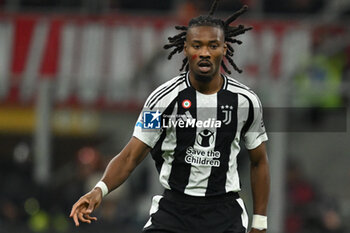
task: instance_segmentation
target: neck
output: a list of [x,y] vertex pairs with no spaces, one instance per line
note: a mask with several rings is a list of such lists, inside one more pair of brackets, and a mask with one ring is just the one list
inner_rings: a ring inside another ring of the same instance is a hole
[[189,73],[189,78],[192,86],[198,91],[203,94],[213,94],[218,92],[222,87],[223,83],[223,79],[220,74],[221,73],[218,73],[212,77],[205,81],[201,81],[197,79],[196,78],[192,72]]

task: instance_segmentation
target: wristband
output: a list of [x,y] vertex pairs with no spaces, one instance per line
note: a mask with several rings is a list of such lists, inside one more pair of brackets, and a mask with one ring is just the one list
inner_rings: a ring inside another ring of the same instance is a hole
[[102,193],[102,197],[106,196],[108,193],[108,188],[106,184],[102,181],[99,181],[95,186],[94,188],[98,188],[97,187],[101,189]]
[[258,229],[259,230],[263,230],[267,229],[267,216],[259,215],[254,214],[253,216],[252,223],[252,228]]

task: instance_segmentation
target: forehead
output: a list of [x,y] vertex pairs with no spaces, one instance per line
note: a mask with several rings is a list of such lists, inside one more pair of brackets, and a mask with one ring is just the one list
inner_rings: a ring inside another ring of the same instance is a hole
[[193,40],[200,41],[207,41],[205,40],[211,41],[215,40],[220,41],[224,41],[224,34],[223,29],[219,28],[221,27],[209,26],[193,26],[195,27],[190,27],[187,32],[187,35],[186,40],[189,41],[195,41]]

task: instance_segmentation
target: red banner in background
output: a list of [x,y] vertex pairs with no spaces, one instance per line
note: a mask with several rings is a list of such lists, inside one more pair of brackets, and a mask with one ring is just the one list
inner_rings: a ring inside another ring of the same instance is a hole
[[63,23],[63,21],[58,19],[53,19],[50,23],[50,27],[45,46],[43,58],[41,64],[40,71],[40,75],[45,78],[53,78],[57,73],[58,64],[59,58],[61,34],[61,30]]
[[[171,61],[166,60],[167,53],[163,51],[162,47],[166,42],[167,37],[178,33],[173,27],[176,23],[171,19],[123,16],[86,17],[54,16],[40,15],[28,16],[18,15],[0,17],[0,24],[8,24],[12,29],[11,52],[4,59],[9,59],[8,76],[0,77],[9,81],[7,96],[0,97],[0,103],[8,101],[19,103],[28,99],[33,99],[35,94],[35,87],[40,78],[50,78],[54,84],[53,96],[56,104],[67,104],[71,103],[96,106],[105,108],[135,104],[142,104],[146,96],[159,84],[177,75],[183,55],[179,55]],[[244,43],[235,49],[234,59],[238,66],[245,71],[241,76],[233,72],[233,76],[238,79],[244,79],[246,83],[254,88],[261,81],[265,82],[287,78],[300,64],[301,60],[306,59],[312,53],[316,24],[302,24],[298,22],[268,21],[244,21],[255,29],[239,37]],[[5,42],[0,40],[0,46],[9,46]]]
[[14,18],[13,23],[14,30],[13,39],[14,39],[12,47],[12,56],[10,54],[9,57],[12,57],[11,67],[11,73],[16,76],[18,76],[22,74],[25,68],[32,39],[33,31],[37,20],[34,18],[19,17],[15,19]]

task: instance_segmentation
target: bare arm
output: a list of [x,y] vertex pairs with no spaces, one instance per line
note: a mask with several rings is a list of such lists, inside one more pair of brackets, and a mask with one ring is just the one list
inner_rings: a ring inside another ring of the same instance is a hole
[[[107,186],[109,191],[110,192],[120,186],[129,176],[134,169],[146,156],[149,152],[151,148],[138,139],[133,136],[131,139],[121,152],[110,161],[103,175],[102,180]],[[89,223],[93,220],[97,220],[98,218],[89,216],[93,210],[99,206],[102,200],[102,192],[100,188],[95,188],[80,198],[73,206],[70,215],[74,221],[76,226],[79,226],[79,221]]]
[[102,181],[106,183],[109,191],[110,192],[118,187],[126,180],[137,165],[146,157],[150,150],[148,146],[138,139],[133,136],[129,142],[121,152],[110,161],[106,169],[102,178]]
[[[265,143],[263,143],[256,148],[249,151],[251,163],[251,181],[253,200],[253,213],[255,214],[267,216],[267,208],[269,193],[270,185],[269,168],[267,155],[266,150]],[[259,231],[255,229],[251,229],[251,233],[256,232],[267,232],[265,231]]]

